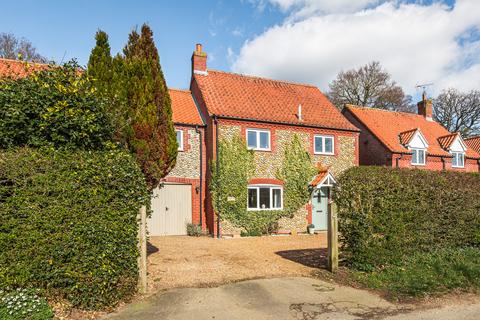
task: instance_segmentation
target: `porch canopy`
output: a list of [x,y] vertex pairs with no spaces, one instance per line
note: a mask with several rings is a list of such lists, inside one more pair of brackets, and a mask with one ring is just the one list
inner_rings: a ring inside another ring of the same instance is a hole
[[310,183],[310,187],[311,186],[315,188],[328,187],[332,187],[337,183],[335,179],[331,173],[327,170],[321,170],[313,179]]

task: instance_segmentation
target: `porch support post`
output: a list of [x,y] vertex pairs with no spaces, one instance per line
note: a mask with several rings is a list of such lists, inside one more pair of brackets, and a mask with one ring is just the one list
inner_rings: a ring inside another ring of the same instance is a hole
[[138,245],[139,255],[137,263],[138,267],[138,289],[141,294],[147,293],[147,250],[146,227],[146,207],[142,206],[139,211],[138,218]]
[[328,218],[328,229],[327,233],[328,255],[328,270],[331,272],[336,272],[338,268],[338,264],[339,260],[338,255],[338,231],[337,210],[336,205],[331,199],[331,191],[329,187]]

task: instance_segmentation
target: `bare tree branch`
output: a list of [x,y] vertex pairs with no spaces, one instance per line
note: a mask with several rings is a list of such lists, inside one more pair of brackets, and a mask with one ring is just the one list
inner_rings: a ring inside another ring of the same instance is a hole
[[473,90],[467,93],[461,92],[453,88],[450,88],[443,91],[433,102],[434,112],[434,118],[451,132],[459,132],[466,137],[480,133],[480,91],[476,90]]
[[0,33],[0,58],[38,62],[47,62],[47,59],[38,53],[35,48],[31,42],[24,38],[17,38],[14,34],[10,33]]
[[411,103],[411,96],[406,96],[401,87],[391,80],[390,74],[383,70],[379,62],[372,62],[360,68],[340,72],[335,80],[330,83],[329,99],[340,109],[346,104],[352,104],[391,110],[412,112],[415,108]]

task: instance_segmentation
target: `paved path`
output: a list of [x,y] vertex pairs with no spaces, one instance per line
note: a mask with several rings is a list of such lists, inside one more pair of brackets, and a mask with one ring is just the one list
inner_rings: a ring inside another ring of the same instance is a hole
[[347,287],[340,286],[309,278],[295,277],[244,281],[212,288],[195,288],[173,289],[159,293],[147,299],[135,303],[106,318],[112,320],[134,319],[138,320],[175,319],[209,320],[216,319],[242,320],[297,319],[301,320],[340,319],[344,320],[357,319],[379,319],[402,320],[414,319],[429,320],[455,319],[472,320],[480,320],[480,303],[475,305],[448,306],[442,309],[416,311],[410,306],[397,306],[369,292]]

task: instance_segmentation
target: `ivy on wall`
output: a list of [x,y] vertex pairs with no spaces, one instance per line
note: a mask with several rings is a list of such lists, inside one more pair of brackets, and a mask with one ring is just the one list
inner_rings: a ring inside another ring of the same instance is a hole
[[277,179],[284,181],[284,210],[269,210],[247,211],[248,192],[247,194],[248,181],[254,176],[255,166],[253,151],[247,149],[245,141],[239,137],[234,137],[230,140],[223,139],[219,142],[218,163],[212,163],[212,176],[210,187],[215,211],[220,213],[220,219],[227,220],[237,227],[242,229],[246,235],[268,234],[278,229],[278,220],[283,217],[292,216],[301,206],[306,204],[310,196],[308,185],[312,178],[317,172],[308,153],[302,145],[300,139],[295,135],[292,140],[286,147],[282,166],[276,173]]

